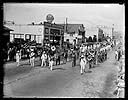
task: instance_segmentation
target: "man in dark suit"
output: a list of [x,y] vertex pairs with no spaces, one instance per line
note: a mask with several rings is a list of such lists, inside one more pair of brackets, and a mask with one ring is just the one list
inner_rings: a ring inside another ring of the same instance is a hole
[[75,52],[72,52],[72,67],[75,67],[76,65],[76,56]]

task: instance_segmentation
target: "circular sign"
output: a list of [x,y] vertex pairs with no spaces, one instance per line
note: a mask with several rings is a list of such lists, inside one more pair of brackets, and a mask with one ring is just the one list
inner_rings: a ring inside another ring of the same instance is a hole
[[48,14],[46,17],[47,22],[52,23],[52,22],[54,19],[54,18],[52,14]]

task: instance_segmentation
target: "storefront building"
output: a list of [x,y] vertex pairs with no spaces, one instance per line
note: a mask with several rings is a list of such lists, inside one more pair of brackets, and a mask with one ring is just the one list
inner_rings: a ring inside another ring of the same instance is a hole
[[62,46],[64,42],[64,26],[63,25],[53,24],[48,22],[44,22],[44,36],[43,43],[46,44],[53,45],[57,46],[62,47]]

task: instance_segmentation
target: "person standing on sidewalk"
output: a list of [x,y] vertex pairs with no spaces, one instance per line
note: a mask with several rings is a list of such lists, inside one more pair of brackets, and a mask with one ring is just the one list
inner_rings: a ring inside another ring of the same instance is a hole
[[16,58],[17,66],[19,66],[20,59],[20,55],[18,50],[16,53]]
[[115,50],[115,56],[116,62],[118,59],[118,52],[119,51]]
[[120,60],[121,56],[121,51],[119,47],[118,54],[118,62]]

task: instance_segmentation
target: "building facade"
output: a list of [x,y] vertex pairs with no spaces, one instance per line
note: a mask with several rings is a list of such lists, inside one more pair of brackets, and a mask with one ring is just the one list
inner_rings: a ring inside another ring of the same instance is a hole
[[27,39],[31,41],[33,41],[33,40],[37,42],[38,43],[42,43],[43,35],[44,25],[35,25],[29,24],[31,25],[21,24],[13,24],[15,25],[8,24],[10,25],[5,25],[8,27],[14,30],[15,31],[10,32],[10,42],[14,41],[15,38],[20,38],[26,40]]
[[62,47],[62,46],[64,42],[64,26],[62,25],[54,24],[46,22],[44,22],[44,32],[43,43],[47,44],[54,45],[61,47]]
[[68,41],[72,44],[74,44],[74,39],[78,45],[78,43],[82,43],[82,38],[84,41],[85,33],[85,29],[83,25],[84,24],[68,24],[63,26],[65,26],[64,33],[65,31],[64,36],[64,41],[70,40]]
[[39,43],[43,45],[45,43],[46,45],[46,43],[51,45],[55,45],[62,46],[64,39],[64,26],[50,23],[46,22],[43,23],[45,24],[27,24],[29,25],[23,24],[6,24],[5,26],[9,27],[11,29],[15,31],[10,32],[10,42],[14,41],[15,38],[18,38],[26,40],[35,41],[37,42],[35,43]]

